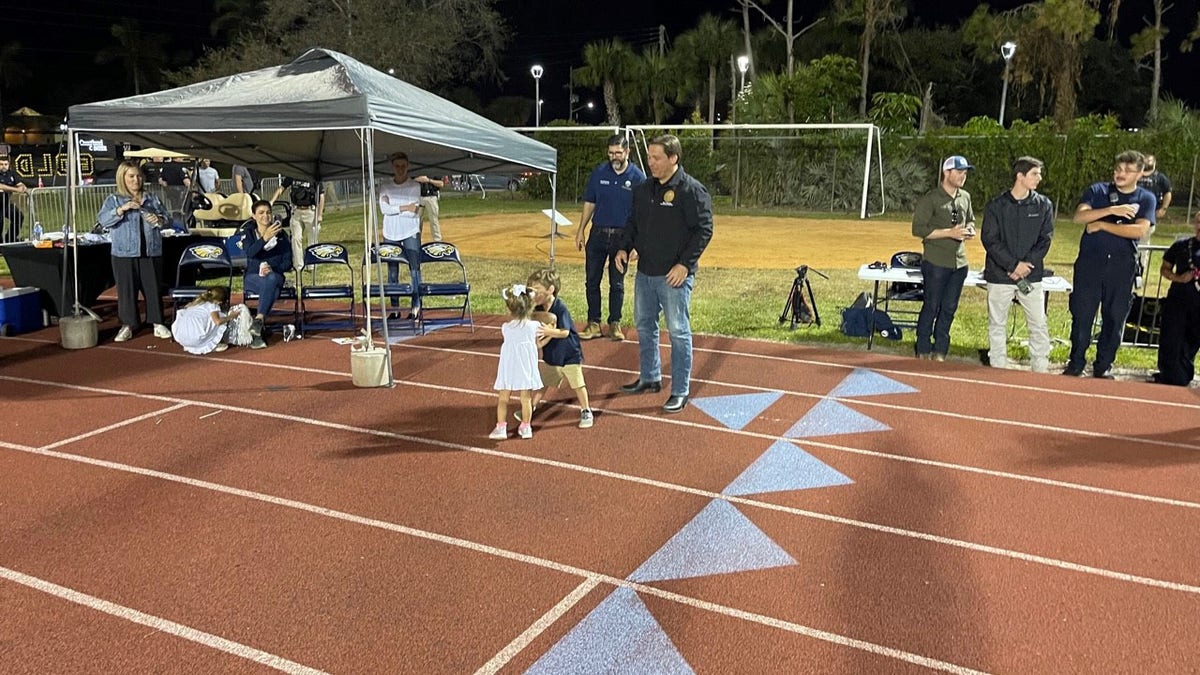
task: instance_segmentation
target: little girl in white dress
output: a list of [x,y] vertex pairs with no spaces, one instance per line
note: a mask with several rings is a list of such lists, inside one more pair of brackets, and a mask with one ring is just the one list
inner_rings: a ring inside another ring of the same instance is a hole
[[171,327],[172,337],[188,352],[194,354],[206,354],[225,350],[229,344],[246,345],[252,340],[249,332],[250,316],[244,305],[237,305],[226,314],[220,309],[227,299],[227,290],[222,287],[212,287],[177,312]]
[[541,324],[531,318],[534,305],[534,293],[523,284],[515,284],[509,288],[503,289],[502,294],[510,313],[511,320],[502,325],[503,342],[500,354],[497,376],[494,388],[498,391],[497,414],[497,425],[488,438],[500,440],[507,438],[507,410],[510,394],[514,391],[519,392],[522,414],[517,434],[522,438],[532,438],[532,430],[529,422],[532,412],[532,393],[543,387],[538,366],[539,357],[537,341],[543,329]]

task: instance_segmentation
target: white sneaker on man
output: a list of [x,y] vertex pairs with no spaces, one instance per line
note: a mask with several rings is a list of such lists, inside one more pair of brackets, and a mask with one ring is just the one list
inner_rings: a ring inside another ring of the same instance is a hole
[[594,423],[594,417],[593,412],[589,409],[583,409],[581,412],[578,428],[583,429],[591,428]]
[[154,336],[161,339],[171,339],[172,335],[171,330],[163,324],[154,324]]
[[133,334],[132,328],[128,326],[122,326],[114,339],[115,342],[124,342],[129,340],[132,338]]

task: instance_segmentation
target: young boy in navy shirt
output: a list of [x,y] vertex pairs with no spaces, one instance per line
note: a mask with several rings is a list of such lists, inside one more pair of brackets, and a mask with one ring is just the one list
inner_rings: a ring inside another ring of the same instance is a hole
[[594,419],[582,370],[582,353],[580,339],[566,304],[557,296],[561,283],[558,275],[554,270],[544,269],[531,273],[526,284],[535,294],[535,304],[545,309],[555,319],[552,327],[548,322],[543,341],[543,361],[538,364],[545,388],[534,393],[533,400],[533,410],[537,408],[547,390],[559,386],[564,379],[575,392],[581,411],[579,428],[585,429],[593,426]]

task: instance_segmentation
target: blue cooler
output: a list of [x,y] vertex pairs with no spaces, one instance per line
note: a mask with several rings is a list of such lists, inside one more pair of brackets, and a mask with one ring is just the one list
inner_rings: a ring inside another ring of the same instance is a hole
[[39,290],[34,287],[21,287],[19,288],[0,290],[0,325],[3,329],[3,334],[16,334],[30,332],[43,328],[42,311]]

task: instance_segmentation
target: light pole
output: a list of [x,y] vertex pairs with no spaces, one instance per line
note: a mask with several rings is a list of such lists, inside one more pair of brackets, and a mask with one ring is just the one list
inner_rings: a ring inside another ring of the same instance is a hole
[[[575,119],[575,113],[585,108],[589,110],[594,109],[594,102],[589,100],[585,103],[577,106],[572,105],[569,116],[571,119]],[[571,104],[573,104],[578,101],[578,97],[574,96]]]
[[1006,100],[1009,76],[1010,64],[1017,47],[1016,42],[1008,41],[1001,45],[1000,51],[1001,55],[1005,62],[1005,66],[1003,74],[1002,97],[1000,106],[999,121],[1000,126],[1004,127]]
[[737,66],[740,72],[740,78],[739,97],[744,93],[745,87],[745,77],[749,67],[750,60],[747,55],[742,55],[737,57]]
[[540,80],[544,71],[542,65],[533,65],[530,70],[531,74],[535,81],[535,127],[540,126],[540,112],[541,108],[540,87]]

